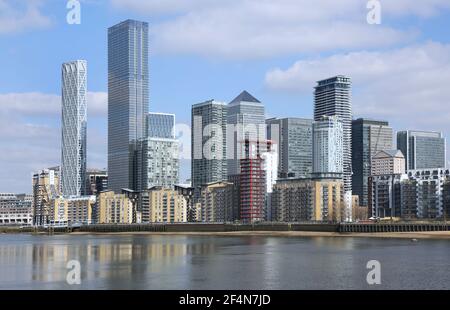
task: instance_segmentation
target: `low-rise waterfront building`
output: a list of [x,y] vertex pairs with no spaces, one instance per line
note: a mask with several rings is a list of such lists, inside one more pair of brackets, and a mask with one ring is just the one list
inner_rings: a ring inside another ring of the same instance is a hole
[[233,183],[227,182],[212,182],[201,187],[200,203],[201,205],[201,218],[203,222],[232,222],[235,218],[233,205],[235,192]]
[[274,188],[272,199],[272,215],[275,220],[281,222],[321,221],[339,222],[343,220],[344,204],[344,195],[342,174],[331,175],[330,175],[310,178],[296,179],[286,179],[278,180]]
[[84,225],[94,224],[94,213],[96,201],[96,196],[83,196],[81,197],[68,197],[70,198],[59,197],[54,199],[52,204],[53,206],[52,210],[51,223],[57,225],[66,224],[71,225],[75,224]]
[[100,224],[128,224],[133,223],[133,201],[125,194],[116,194],[112,191],[106,191],[108,192],[103,192],[98,195],[98,199],[96,207],[96,222]]
[[369,177],[369,215],[375,217],[396,217],[404,219],[445,219],[449,206],[446,199],[449,190],[448,183],[450,179],[450,170],[446,169],[426,169],[424,170],[414,170],[408,171],[408,174],[400,174],[373,176]]
[[183,223],[187,222],[187,202],[184,196],[177,191],[179,190],[161,187],[154,187],[147,190],[145,194],[147,195],[148,203],[147,205],[142,206],[143,214],[143,222],[158,223]]
[[59,167],[52,168],[41,170],[33,174],[32,180],[33,204],[32,202],[33,212],[33,223],[36,225],[45,225],[50,223],[50,219],[52,212],[52,200],[60,196],[59,171]]
[[33,215],[32,204],[33,196],[24,194],[0,193],[0,225],[32,225],[33,219]]

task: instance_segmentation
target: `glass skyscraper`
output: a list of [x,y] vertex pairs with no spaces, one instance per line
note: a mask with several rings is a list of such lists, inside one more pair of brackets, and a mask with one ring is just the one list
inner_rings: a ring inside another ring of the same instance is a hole
[[390,151],[393,147],[393,130],[386,121],[381,121],[365,119],[357,119],[352,122],[352,167],[353,171],[352,180],[352,185],[353,195],[358,195],[361,206],[368,206],[368,181],[369,177],[372,173],[371,169],[373,156],[380,151]]
[[118,193],[123,188],[133,189],[137,188],[137,174],[138,168],[136,159],[137,149],[136,145],[138,140],[146,136],[146,118],[149,106],[149,79],[148,56],[148,23],[132,20],[127,20],[108,29],[108,179],[108,189]]
[[[262,103],[246,91],[244,91],[231,102],[227,106],[228,110],[227,123],[230,127],[227,139],[228,155],[228,176],[235,176],[241,174],[240,164],[240,160],[245,158],[245,149],[244,145],[246,140],[250,140],[252,142],[261,141],[259,142],[265,141],[266,137],[265,116],[265,109]],[[231,136],[231,130],[233,128],[234,136]]]
[[85,193],[87,150],[86,151],[87,129],[87,62],[82,60],[70,62],[62,64],[62,141],[61,174],[61,188],[63,196],[81,196]]
[[147,127],[148,137],[153,138],[160,138],[171,139],[175,138],[175,134],[174,130],[175,126],[175,114],[157,113],[152,112],[147,115]]
[[278,145],[279,162],[278,165],[278,173],[280,178],[303,178],[310,177],[312,170],[312,128],[313,120],[309,119],[295,118],[288,118],[280,119],[275,118],[266,120],[267,130],[267,139]]
[[[196,195],[198,196],[200,187],[205,184],[227,180],[227,147],[226,143],[227,139],[227,104],[220,102],[212,100],[201,103],[192,106],[192,133],[191,144],[192,142],[191,177],[192,187],[196,188]],[[209,154],[204,154],[206,149]]]
[[441,132],[419,131],[410,130],[408,131],[402,131],[397,133],[397,148],[401,150],[406,160],[406,170],[445,168],[446,166],[446,140]]

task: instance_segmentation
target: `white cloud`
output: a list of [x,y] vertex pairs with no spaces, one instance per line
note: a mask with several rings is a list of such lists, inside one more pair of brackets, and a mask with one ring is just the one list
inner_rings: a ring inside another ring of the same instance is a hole
[[118,9],[122,9],[139,12],[147,14],[155,15],[169,13],[179,13],[188,11],[193,9],[197,9],[205,6],[209,7],[216,4],[222,1],[212,0],[148,0],[144,1],[140,0],[111,0],[111,4]]
[[48,17],[43,15],[41,11],[42,1],[40,0],[17,1],[13,0],[0,0],[0,34],[7,34],[31,30],[38,28],[45,28],[51,25],[51,21]]
[[450,79],[450,45],[430,42],[429,43],[381,52],[356,52],[334,55],[330,57],[299,61],[286,70],[276,68],[266,74],[266,86],[273,90],[298,92],[311,94],[317,80],[340,74],[348,75],[352,78],[354,89],[353,104],[355,116],[388,119],[397,129],[420,129],[445,131],[450,138],[450,88],[447,83]]
[[[59,116],[61,112],[61,96],[52,94],[47,94],[36,92],[30,93],[14,93],[0,94],[0,105],[3,109],[3,113],[17,113],[24,116]],[[105,117],[107,112],[107,92],[88,92],[88,96],[87,100],[88,104],[88,116],[99,117]]]
[[[52,166],[59,165],[61,153],[60,148],[61,138],[60,121],[61,109],[60,96],[50,94],[34,93],[15,93],[11,94],[0,94],[0,144],[2,148],[0,155],[0,170],[2,174],[0,181],[0,191],[15,192],[31,192],[31,175],[33,171]],[[92,121],[88,123],[88,167],[106,168],[106,147],[107,143],[106,132],[106,107],[107,97],[106,93],[88,93],[88,116]]]
[[[418,33],[410,30],[406,31],[395,29],[386,24],[375,26],[367,24],[366,17],[367,13],[366,0],[348,0],[344,1],[326,0],[229,0],[225,1],[205,0],[149,0],[145,1],[131,0],[112,0],[113,5],[117,8],[130,10],[151,16],[161,13],[176,15],[158,24],[152,24],[152,48],[159,52],[197,54],[209,57],[240,58],[257,58],[298,53],[310,53],[339,49],[346,50],[364,48],[377,48],[395,45],[402,42],[408,42]],[[448,0],[422,1],[418,3],[407,0],[391,0],[381,1],[383,16],[409,16],[428,17],[436,15],[442,10],[450,8]]]

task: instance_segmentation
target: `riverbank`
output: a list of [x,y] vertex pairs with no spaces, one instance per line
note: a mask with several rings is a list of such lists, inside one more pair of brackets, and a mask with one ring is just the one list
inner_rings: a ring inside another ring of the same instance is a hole
[[69,235],[132,235],[179,236],[206,236],[239,237],[251,236],[274,237],[325,237],[336,238],[345,237],[378,238],[389,238],[412,239],[443,239],[450,240],[450,231],[436,232],[414,232],[368,233],[347,233],[325,232],[309,232],[291,231],[287,232],[271,231],[265,231],[261,232],[255,231],[240,231],[238,232],[131,232],[116,232],[102,233],[80,232],[74,232]]

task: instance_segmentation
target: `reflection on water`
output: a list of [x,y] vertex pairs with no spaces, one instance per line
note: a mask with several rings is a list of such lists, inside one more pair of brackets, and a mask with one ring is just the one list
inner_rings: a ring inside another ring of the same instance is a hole
[[[450,289],[450,276],[449,265],[450,249],[448,241],[423,240],[413,244],[409,240],[391,239],[330,238],[323,237],[311,238],[277,238],[253,236],[243,237],[148,236],[142,235],[108,236],[70,235],[52,236],[0,235],[0,289],[56,289],[275,289],[374,289],[366,284],[366,262],[375,258],[382,263],[382,286],[375,288],[396,289],[420,289],[427,288]],[[70,286],[65,281],[67,273],[66,265],[69,260],[78,260],[81,265],[82,286]]]

